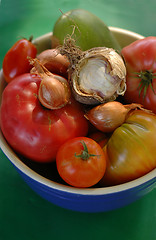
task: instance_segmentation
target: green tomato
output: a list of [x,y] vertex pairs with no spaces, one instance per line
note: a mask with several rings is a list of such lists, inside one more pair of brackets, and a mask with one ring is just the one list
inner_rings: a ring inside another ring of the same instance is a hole
[[56,22],[53,29],[53,36],[57,39],[58,39],[60,44],[63,44],[65,38],[70,35],[71,36],[76,40],[76,45],[80,47],[83,51],[96,47],[103,47],[103,46],[107,47],[112,48],[119,51],[121,50],[121,48],[119,44],[107,26],[103,21],[93,14],[85,10],[81,9],[75,9],[61,15],[59,19]]

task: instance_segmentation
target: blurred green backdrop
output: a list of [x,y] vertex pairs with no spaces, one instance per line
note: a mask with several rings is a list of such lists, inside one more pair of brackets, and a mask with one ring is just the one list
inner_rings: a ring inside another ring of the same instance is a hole
[[156,2],[153,0],[108,0],[63,0],[43,0],[45,1],[37,0],[1,0],[0,5],[0,66],[2,63],[3,57],[6,52],[12,45],[15,41],[21,37],[28,37],[32,35],[36,37],[52,30],[55,22],[61,14],[60,10],[65,13],[67,11],[74,8],[83,8],[93,13],[102,19],[107,25],[112,26],[123,28],[139,33],[146,36],[152,35],[156,35],[156,27],[155,29],[156,16],[155,12],[156,8]]

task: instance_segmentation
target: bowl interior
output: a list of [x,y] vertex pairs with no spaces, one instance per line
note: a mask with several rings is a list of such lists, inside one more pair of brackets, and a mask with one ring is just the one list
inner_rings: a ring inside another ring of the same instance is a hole
[[[74,188],[66,185],[57,173],[55,163],[45,164],[44,166],[40,164],[30,161],[16,154],[10,147],[4,138],[2,133],[0,130],[0,141],[2,150],[8,158],[18,169],[31,178],[39,182],[52,188],[57,189],[64,191],[81,194],[88,194],[95,195],[106,194],[114,192],[117,192],[136,187],[149,181],[154,178],[155,178],[156,174],[156,168],[152,171],[144,176],[137,179],[133,181],[119,185],[111,187],[99,188],[95,186],[94,188],[84,189]],[[110,27],[110,29],[117,39],[121,45],[123,47],[138,39],[142,39],[143,36],[129,31],[118,28]],[[34,41],[38,49],[38,53],[48,48],[51,48],[51,41],[52,33],[48,33],[40,37],[35,40]],[[0,104],[1,102],[2,93],[6,85],[6,83],[3,77],[2,71],[1,69],[0,76]]]

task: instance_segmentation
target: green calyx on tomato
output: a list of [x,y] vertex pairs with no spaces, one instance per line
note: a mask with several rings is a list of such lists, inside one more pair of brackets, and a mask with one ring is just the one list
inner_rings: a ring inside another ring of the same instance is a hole
[[28,40],[30,42],[32,42],[33,38],[33,35],[31,35]]
[[134,73],[138,76],[135,76],[140,79],[141,79],[141,80],[138,87],[139,93],[139,97],[141,93],[143,90],[143,99],[145,98],[148,87],[149,87],[149,85],[152,90],[154,94],[156,94],[153,88],[152,83],[153,79],[156,78],[156,73],[154,73],[150,70],[147,70],[138,72]]
[[[106,157],[104,152],[100,145],[92,139],[87,137],[78,137],[70,139],[63,144],[60,147],[57,152],[56,159],[56,163],[58,172],[62,179],[68,184],[75,187],[89,187],[94,185],[98,183],[103,176],[105,172],[106,168]],[[75,156],[75,153],[79,153],[81,157],[81,154],[87,146],[87,152],[91,152],[89,159],[84,160],[79,157]]]
[[83,150],[82,150],[81,154],[77,155],[75,152],[75,157],[80,158],[84,160],[88,160],[90,157],[99,156],[95,154],[90,154],[88,151],[88,149],[86,143],[83,141],[79,141],[81,142],[83,146]]

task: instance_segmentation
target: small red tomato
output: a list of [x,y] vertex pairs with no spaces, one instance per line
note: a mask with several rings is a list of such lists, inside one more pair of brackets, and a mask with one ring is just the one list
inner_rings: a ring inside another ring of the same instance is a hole
[[64,143],[59,149],[56,156],[56,162],[58,171],[63,180],[70,185],[81,188],[84,187],[89,187],[94,185],[100,181],[104,174],[106,169],[106,159],[103,151],[99,144],[92,139],[85,137],[77,137],[72,139],[71,139]]
[[14,79],[15,77],[20,75],[24,73],[28,73],[32,67],[29,63],[29,61],[27,58],[28,56],[34,58],[36,57],[37,51],[36,47],[35,46],[31,41],[31,40],[24,39],[20,39],[12,46],[6,54],[3,61],[3,72],[6,82],[8,82],[8,83]]

